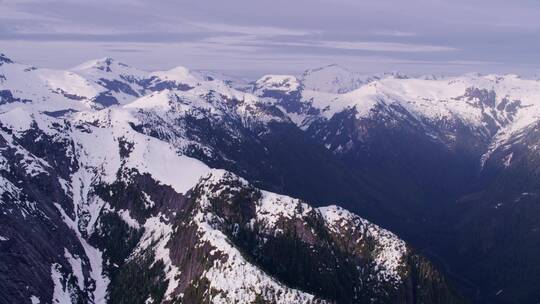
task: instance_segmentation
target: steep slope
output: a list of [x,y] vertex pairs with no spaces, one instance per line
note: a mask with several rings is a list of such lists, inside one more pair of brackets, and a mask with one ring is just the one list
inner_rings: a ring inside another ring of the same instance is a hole
[[[507,141],[490,152],[490,156],[486,159],[481,175],[482,186],[479,191],[458,198],[459,209],[455,211],[455,217],[460,219],[453,224],[454,230],[459,232],[458,238],[463,238],[457,258],[466,261],[469,266],[462,271],[478,281],[487,292],[491,301],[499,301],[503,303],[534,302],[540,297],[535,283],[540,279],[540,270],[537,266],[540,247],[538,240],[538,229],[540,222],[540,211],[538,207],[538,190],[540,185],[538,143],[540,139],[537,122],[510,136]],[[485,281],[477,275],[481,272],[491,274],[489,281]],[[479,256],[485,257],[481,260],[474,258]]]

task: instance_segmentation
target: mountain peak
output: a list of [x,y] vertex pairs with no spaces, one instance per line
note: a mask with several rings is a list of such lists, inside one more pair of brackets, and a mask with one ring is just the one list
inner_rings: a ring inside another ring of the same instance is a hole
[[162,78],[169,80],[185,80],[185,78],[193,76],[190,70],[187,68],[183,66],[177,66],[173,68],[165,71],[158,71],[153,73],[154,75],[158,75]]
[[370,76],[368,76],[353,72],[344,67],[337,64],[333,64],[325,66],[306,70],[302,75],[301,78],[302,83],[307,90],[318,91],[330,93],[344,93],[352,91],[369,82],[377,78]]
[[144,109],[162,109],[166,110],[170,108],[170,104],[172,100],[176,100],[178,97],[172,90],[167,89],[165,90],[156,92],[149,95],[144,96],[124,106],[125,108]]
[[170,82],[178,84],[181,84],[181,86],[185,86],[186,89],[198,86],[202,81],[197,73],[194,73],[187,68],[183,66],[178,66],[169,70],[152,72],[149,76],[155,77],[160,80],[154,80],[157,82],[166,82],[164,83]]
[[131,66],[118,61],[110,57],[105,57],[98,59],[90,60],[82,64],[75,67],[75,70],[84,70],[97,69],[106,72],[112,72],[115,67],[119,67],[128,68]]

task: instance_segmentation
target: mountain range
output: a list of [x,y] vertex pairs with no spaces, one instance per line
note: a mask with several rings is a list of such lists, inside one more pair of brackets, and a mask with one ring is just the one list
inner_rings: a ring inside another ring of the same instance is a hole
[[536,284],[540,279],[539,197],[540,81],[512,75],[409,76],[398,73],[363,75],[336,65],[307,70],[301,75],[266,75],[252,82],[215,73],[178,67],[167,71],[146,72],[109,58],[90,61],[68,70],[45,69],[24,65],[0,54],[0,260],[0,303],[487,303],[536,303],[540,298]]

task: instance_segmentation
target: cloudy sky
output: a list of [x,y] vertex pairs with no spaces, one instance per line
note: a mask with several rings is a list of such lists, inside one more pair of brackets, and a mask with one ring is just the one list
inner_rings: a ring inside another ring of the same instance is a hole
[[536,0],[324,0],[258,0],[204,1],[156,0],[152,1],[132,0],[0,0],[0,50],[15,60],[45,67],[66,68],[90,59],[109,56],[138,67],[150,70],[163,69],[181,65],[194,69],[211,69],[238,75],[255,75],[267,73],[297,73],[307,68],[337,63],[359,72],[401,71],[408,73],[439,73],[451,74],[468,72],[499,73],[540,74],[540,3]]

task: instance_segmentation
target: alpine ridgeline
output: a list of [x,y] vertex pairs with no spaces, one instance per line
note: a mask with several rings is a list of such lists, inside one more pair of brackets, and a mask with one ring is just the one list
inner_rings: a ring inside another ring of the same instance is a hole
[[[1,54],[0,58],[0,303],[466,303],[450,285],[449,280],[473,300],[507,303],[531,302],[540,299],[535,283],[540,280],[540,212],[538,201],[540,154],[536,151],[540,134],[540,82],[514,76],[408,77],[399,73],[362,76],[335,65],[307,71],[300,76],[268,75],[250,84],[234,79],[220,80],[216,73],[190,71],[184,67],[149,73],[108,58],[88,62],[67,71],[43,69],[19,64]],[[370,222],[386,227],[413,243],[418,252],[394,234]]]

